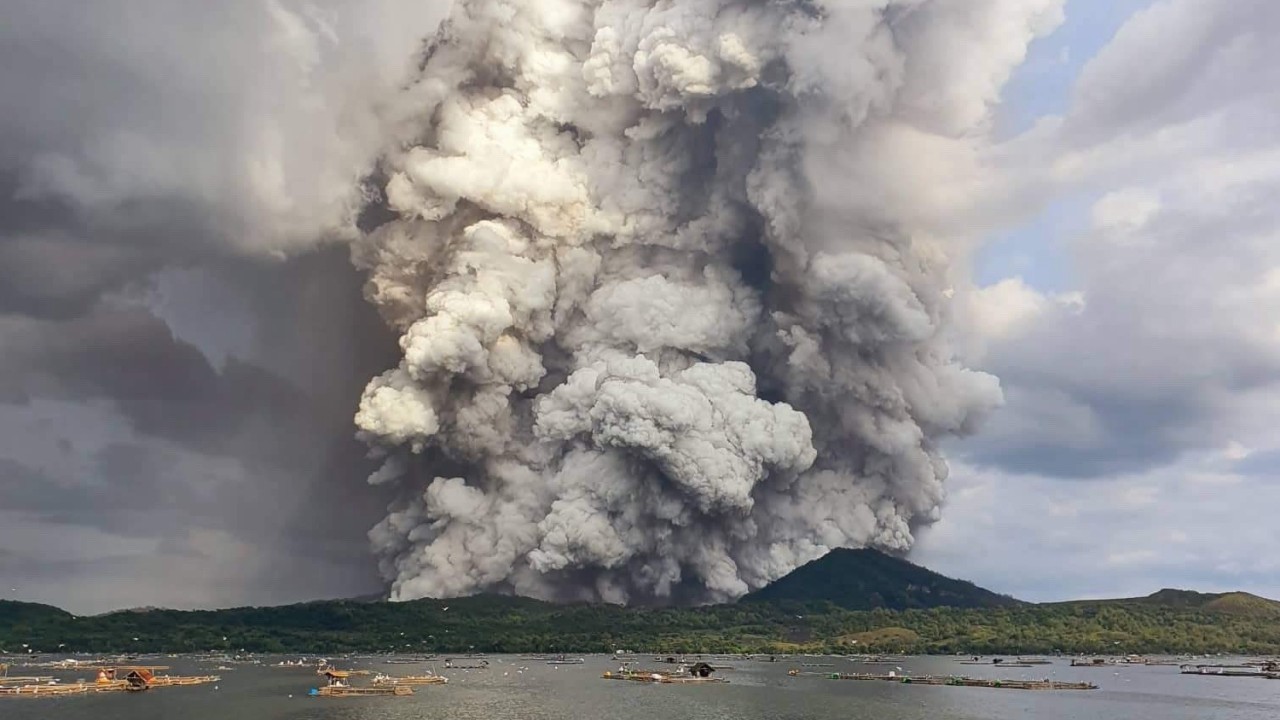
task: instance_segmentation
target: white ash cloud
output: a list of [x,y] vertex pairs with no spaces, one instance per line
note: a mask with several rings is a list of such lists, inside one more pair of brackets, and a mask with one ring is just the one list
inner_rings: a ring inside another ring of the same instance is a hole
[[384,157],[384,206],[394,218],[356,243],[354,261],[370,275],[365,293],[401,337],[402,361],[367,386],[357,417],[360,433],[387,462],[371,480],[397,486],[402,497],[370,535],[396,600],[498,589],[541,597],[626,602],[715,600],[738,596],[835,547],[868,545],[905,552],[917,527],[937,520],[947,470],[936,444],[946,436],[969,433],[1002,398],[995,378],[959,366],[947,342],[952,261],[967,248],[962,219],[981,193],[981,151],[999,89],[1032,40],[1061,20],[1060,0],[940,2],[554,0],[456,2],[407,96],[415,107],[417,141]]

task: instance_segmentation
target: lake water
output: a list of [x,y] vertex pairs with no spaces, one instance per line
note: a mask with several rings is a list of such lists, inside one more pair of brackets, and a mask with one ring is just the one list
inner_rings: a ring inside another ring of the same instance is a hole
[[[746,660],[716,661],[734,666],[721,674],[730,684],[660,685],[603,680],[599,675],[618,666],[611,656],[587,656],[586,664],[553,666],[539,660],[513,656],[490,656],[487,670],[446,669],[440,662],[417,665],[387,664],[369,659],[337,663],[341,666],[409,676],[433,668],[450,679],[449,685],[420,687],[412,697],[310,698],[307,693],[319,680],[312,669],[284,669],[247,665],[217,672],[212,664],[172,657],[146,663],[172,665],[171,674],[220,674],[218,685],[160,688],[144,693],[118,693],[45,699],[0,699],[0,718],[6,720],[559,720],[583,718],[594,720],[1051,720],[1275,720],[1280,717],[1280,681],[1246,678],[1181,676],[1176,666],[1069,667],[1067,658],[1028,668],[1000,668],[964,664],[949,658],[903,658],[898,664],[907,673],[1031,679],[1088,680],[1101,687],[1093,691],[1038,691],[905,685],[896,683],[831,680],[818,676],[789,677],[786,671],[800,663],[832,663],[832,668],[808,668],[812,672],[886,672],[895,666],[865,665],[842,658],[799,658],[772,663]],[[92,676],[91,672],[57,674],[66,680]],[[644,667],[657,667],[650,656],[641,656]],[[17,667],[12,674],[30,674]]]

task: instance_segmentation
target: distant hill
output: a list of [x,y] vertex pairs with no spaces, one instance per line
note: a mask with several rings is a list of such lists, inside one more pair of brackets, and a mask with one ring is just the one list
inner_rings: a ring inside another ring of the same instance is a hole
[[155,606],[143,606],[141,607],[137,607],[113,610],[101,614],[104,615],[109,615],[123,613],[146,613],[166,610],[166,608]]
[[9,626],[30,625],[68,620],[73,617],[70,613],[55,607],[41,604],[6,600],[0,599],[0,626]]
[[64,627],[75,621],[75,616],[56,607],[41,604],[6,600],[0,599],[0,653],[9,652],[21,652],[24,637],[42,636],[46,629]]
[[1280,602],[1244,592],[1202,593],[1194,591],[1173,589],[1163,589],[1140,600],[1141,602],[1172,607],[1182,607],[1231,614],[1255,616],[1280,616]]
[[1165,588],[1145,597],[1096,600],[1078,600],[1051,604],[1064,606],[1142,605],[1261,618],[1280,618],[1280,602],[1244,592],[1206,593],[1180,589]]
[[941,607],[974,608],[1007,607],[1023,604],[1016,599],[987,590],[967,581],[953,579],[873,549],[836,549],[819,559],[806,564],[767,586],[746,596],[743,602],[770,602],[791,601],[805,603],[827,602],[848,610],[868,610],[880,608],[902,610]]

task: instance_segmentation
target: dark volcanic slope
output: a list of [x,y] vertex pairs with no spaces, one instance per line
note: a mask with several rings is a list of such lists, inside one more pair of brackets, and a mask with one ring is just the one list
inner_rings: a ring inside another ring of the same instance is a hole
[[1019,605],[1020,601],[985,589],[966,581],[952,579],[909,562],[872,549],[836,549],[821,558],[799,568],[768,586],[746,596],[744,602],[768,602],[791,601],[810,603],[825,601],[846,609],[865,610],[880,608],[900,610],[939,607],[980,608]]

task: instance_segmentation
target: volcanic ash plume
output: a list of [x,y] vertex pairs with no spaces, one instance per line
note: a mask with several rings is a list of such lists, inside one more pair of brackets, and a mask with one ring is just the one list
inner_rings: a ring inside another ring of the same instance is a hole
[[[357,244],[354,259],[370,276],[366,295],[401,334],[401,364],[368,384],[356,418],[360,433],[386,461],[370,481],[397,484],[403,497],[370,534],[397,599],[452,596],[493,589],[546,598],[621,602],[708,601],[739,596],[836,547],[910,548],[913,528],[936,519],[947,469],[935,446],[941,436],[967,432],[1001,397],[995,378],[957,366],[944,342],[948,247],[935,226],[953,192],[928,184],[931,155],[980,134],[1000,86],[1032,37],[1055,19],[1058,3],[990,0],[961,3],[679,0],[472,0],[459,2],[425,55],[421,76],[408,92],[420,108],[414,145],[385,158],[384,208],[395,216]],[[970,54],[956,65],[933,49]]]

